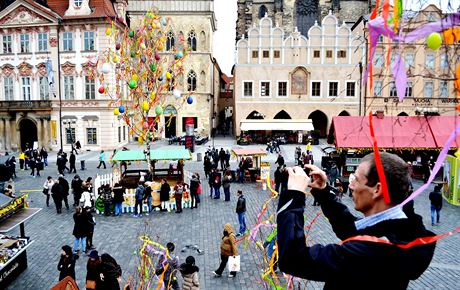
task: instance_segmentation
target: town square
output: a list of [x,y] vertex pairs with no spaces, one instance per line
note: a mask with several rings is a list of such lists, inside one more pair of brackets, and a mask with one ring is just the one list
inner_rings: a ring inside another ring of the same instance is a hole
[[221,0],[3,0],[0,7],[0,289],[456,289],[460,275],[459,237],[460,197],[460,103],[460,2],[456,0],[437,1]]

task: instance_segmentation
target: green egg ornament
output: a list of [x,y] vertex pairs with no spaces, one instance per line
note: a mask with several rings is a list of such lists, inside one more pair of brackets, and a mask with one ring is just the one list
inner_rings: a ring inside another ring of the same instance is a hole
[[151,65],[150,63],[150,70],[154,72],[155,70],[156,72],[156,65],[152,63]]
[[163,114],[163,107],[162,109],[161,105],[157,105],[155,108],[155,112],[157,116],[158,114],[158,116]]
[[129,31],[129,37],[132,37],[130,38],[134,37],[134,31],[130,30],[132,31]]
[[436,50],[441,46],[442,42],[442,38],[440,34],[436,32],[432,32],[427,38],[427,46],[433,50]]
[[131,89],[133,89],[137,87],[137,81],[135,80],[130,80],[128,84]]

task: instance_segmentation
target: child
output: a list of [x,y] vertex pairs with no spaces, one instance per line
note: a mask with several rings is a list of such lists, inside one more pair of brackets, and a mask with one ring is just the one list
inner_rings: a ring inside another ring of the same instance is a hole
[[163,284],[164,289],[170,289],[179,290],[179,285],[177,281],[176,272],[179,263],[178,258],[174,254],[175,244],[169,241],[166,246],[168,251],[167,251],[166,255],[161,255],[158,261],[156,269],[155,274],[160,277],[163,275],[163,281],[158,282]]
[[186,262],[180,265],[180,271],[182,275],[183,279],[183,282],[182,289],[187,290],[199,290],[199,274],[198,276],[199,269],[195,264],[195,259],[193,256],[189,256],[186,258]]

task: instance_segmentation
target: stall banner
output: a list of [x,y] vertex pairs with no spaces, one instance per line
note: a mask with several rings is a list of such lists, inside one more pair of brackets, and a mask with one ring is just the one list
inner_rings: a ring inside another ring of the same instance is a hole
[[270,163],[268,162],[261,162],[260,170],[261,174],[261,180],[267,180],[269,178],[270,174]]
[[444,164],[444,175],[443,173],[444,178],[443,180],[444,184],[442,190],[442,194],[445,199],[450,203],[456,205],[460,205],[460,183],[459,185],[460,177],[460,169],[459,171],[460,164],[460,160],[453,156],[447,155]]

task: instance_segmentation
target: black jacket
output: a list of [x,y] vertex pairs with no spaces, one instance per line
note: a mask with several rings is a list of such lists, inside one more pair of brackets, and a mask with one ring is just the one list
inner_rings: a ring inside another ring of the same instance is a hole
[[60,281],[64,279],[65,277],[69,276],[73,278],[75,281],[75,263],[78,258],[79,257],[73,254],[69,257],[66,257],[61,255],[60,260],[58,264],[58,271],[60,271],[59,278]]
[[114,195],[113,200],[114,203],[121,203],[125,200],[124,199],[125,188],[121,186],[116,186],[118,187],[114,187],[113,190]]
[[242,195],[241,194],[238,198],[236,209],[236,213],[242,213],[246,212],[246,201],[244,196]]
[[[415,280],[427,269],[434,254],[435,243],[403,249],[392,245],[371,242],[355,241],[350,241],[340,245],[336,244],[305,246],[304,221],[305,197],[303,192],[289,191],[280,195],[279,210],[292,199],[291,203],[277,215],[279,256],[279,267],[283,272],[306,279],[320,281],[326,281],[324,289],[406,289],[410,280]],[[356,219],[344,204],[340,203],[332,192],[329,186],[322,190],[312,190],[312,194],[320,201],[323,212],[328,219],[338,238],[342,240],[359,235],[368,235],[387,239],[394,244],[406,244],[420,237],[435,235],[424,228],[420,215],[406,212],[408,219],[396,219],[383,221],[361,230],[357,230],[354,223]]]
[[438,206],[442,207],[442,196],[440,191],[435,191],[437,190],[433,191],[429,194],[429,198],[431,202],[431,205]]

